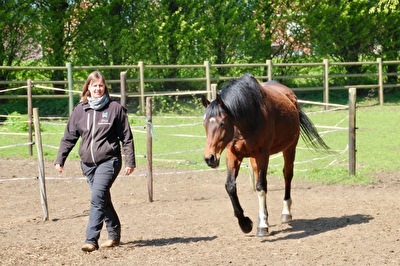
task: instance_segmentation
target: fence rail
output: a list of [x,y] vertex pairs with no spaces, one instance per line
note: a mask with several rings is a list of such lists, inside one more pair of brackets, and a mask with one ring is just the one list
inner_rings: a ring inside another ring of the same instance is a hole
[[[219,76],[214,73],[216,69],[227,68],[237,68],[260,67],[264,69],[264,75],[255,76],[259,79],[263,80],[316,79],[321,79],[321,86],[293,87],[293,91],[323,91],[323,103],[329,103],[329,92],[333,90],[340,90],[352,88],[363,89],[369,89],[376,88],[379,92],[379,102],[382,106],[384,102],[384,89],[389,88],[399,88],[400,73],[397,70],[400,65],[400,61],[383,61],[380,57],[376,61],[366,62],[331,62],[326,59],[322,62],[304,63],[273,63],[270,59],[263,63],[231,64],[212,64],[206,60],[203,64],[195,65],[145,65],[142,61],[135,65],[89,66],[73,66],[68,62],[66,66],[50,67],[5,66],[0,66],[0,71],[52,71],[57,70],[66,72],[66,80],[31,80],[33,86],[50,84],[68,86],[68,95],[33,95],[32,97],[38,98],[55,97],[62,98],[69,97],[70,101],[70,113],[73,106],[73,93],[80,93],[80,88],[74,90],[74,85],[78,84],[82,84],[85,80],[73,80],[73,72],[84,70],[120,70],[120,80],[107,80],[111,84],[119,84],[121,89],[120,94],[114,94],[113,97],[121,97],[121,101],[126,101],[126,98],[139,98],[140,102],[140,109],[144,114],[145,106],[145,98],[149,96],[172,95],[187,95],[206,94],[210,100],[215,94],[215,88],[212,88],[212,84],[218,82],[232,79],[237,77]],[[202,83],[202,89],[196,90],[178,91],[160,91],[154,92],[146,91],[146,85],[151,83],[164,82],[194,82],[194,81]],[[205,74],[201,77],[159,78],[149,77],[146,70],[157,69],[184,69],[183,68],[201,69]],[[332,68],[346,66],[375,66],[377,70],[372,73],[344,74],[335,73]],[[340,78],[359,78],[361,77],[369,77],[374,79],[370,84],[352,84],[340,86],[332,85],[332,80]],[[296,67],[311,68],[306,72],[313,74],[295,75],[278,75],[280,68]],[[0,84],[4,86],[27,84],[27,80],[2,80]],[[0,90],[0,99],[6,99],[21,98],[28,97],[21,95],[1,95],[7,90]],[[127,92],[127,85],[134,84],[138,87],[138,92]],[[387,71],[389,65],[396,66],[396,72],[390,72]],[[392,84],[387,82],[388,77],[395,77],[396,82]],[[127,73],[129,73],[129,79]]]

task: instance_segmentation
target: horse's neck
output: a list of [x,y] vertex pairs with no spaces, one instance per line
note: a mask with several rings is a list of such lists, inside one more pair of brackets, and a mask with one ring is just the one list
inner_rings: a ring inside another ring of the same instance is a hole
[[[263,108],[260,108],[256,114],[249,114],[249,117],[245,118],[241,123],[238,123],[236,127],[238,131],[240,131],[242,135],[246,136],[251,136],[255,134],[257,134],[257,132],[262,126],[265,122],[265,116]],[[248,121],[251,120],[251,122]]]
[[250,138],[255,135],[255,130],[253,129],[241,128],[237,126],[235,126],[234,129],[234,138],[237,139],[246,139]]

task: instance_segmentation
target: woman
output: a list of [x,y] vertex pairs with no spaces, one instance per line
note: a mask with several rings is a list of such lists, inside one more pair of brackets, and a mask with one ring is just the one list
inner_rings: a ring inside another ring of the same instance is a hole
[[100,72],[96,71],[90,74],[84,84],[80,101],[75,107],[68,121],[63,138],[61,140],[58,155],[55,161],[55,167],[58,172],[63,172],[64,165],[68,155],[81,136],[81,141],[79,151],[82,171],[86,178],[91,190],[90,211],[86,232],[86,240],[81,250],[91,252],[99,248],[98,242],[104,221],[108,232],[108,240],[100,246],[106,248],[120,245],[121,227],[120,221],[111,201],[110,189],[122,167],[121,142],[125,158],[125,175],[131,174],[135,168],[134,142],[127,116],[127,110],[115,101],[111,100],[105,79]]

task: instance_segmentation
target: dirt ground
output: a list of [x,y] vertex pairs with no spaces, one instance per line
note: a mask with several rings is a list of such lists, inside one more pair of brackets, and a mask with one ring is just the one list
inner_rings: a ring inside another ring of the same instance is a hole
[[[397,201],[400,190],[400,171],[376,174],[376,184],[347,186],[341,185],[322,185],[294,179],[292,194],[293,201],[292,210],[294,220],[289,224],[281,224],[280,219],[283,195],[283,180],[277,177],[269,177],[268,204],[271,235],[264,238],[255,237],[257,218],[257,196],[251,189],[247,172],[238,177],[239,197],[246,214],[252,219],[255,226],[250,234],[242,233],[233,214],[233,209],[224,188],[225,178],[225,169],[199,172],[179,173],[172,169],[158,169],[154,171],[154,202],[148,202],[146,169],[138,168],[132,176],[118,178],[112,189],[113,201],[122,222],[122,245],[112,249],[103,249],[90,253],[85,253],[80,250],[84,240],[89,204],[89,189],[79,170],[78,163],[69,161],[63,174],[56,173],[50,161],[45,163],[46,189],[50,221],[43,221],[38,177],[38,167],[34,160],[0,160],[0,234],[1,240],[0,265],[400,265],[400,206]],[[107,235],[104,228],[100,242],[106,240]]]

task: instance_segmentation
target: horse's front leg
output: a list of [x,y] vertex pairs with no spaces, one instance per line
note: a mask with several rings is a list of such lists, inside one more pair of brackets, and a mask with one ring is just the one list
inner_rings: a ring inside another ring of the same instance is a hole
[[267,194],[267,178],[266,180],[268,161],[268,157],[263,157],[263,159],[250,158],[250,160],[254,173],[256,176],[256,181],[255,187],[257,192],[258,198],[259,208],[258,215],[258,219],[257,236],[261,237],[269,235],[268,213],[266,200]]
[[244,216],[244,212],[240,204],[237,193],[236,180],[240,167],[241,163],[241,159],[237,158],[237,157],[227,150],[226,153],[227,173],[227,177],[226,181],[225,188],[230,198],[234,211],[235,218],[237,217],[239,225],[241,229],[244,233],[251,233],[253,224],[249,217]]

